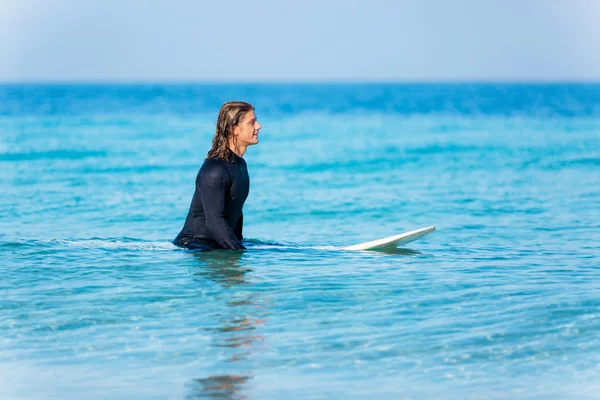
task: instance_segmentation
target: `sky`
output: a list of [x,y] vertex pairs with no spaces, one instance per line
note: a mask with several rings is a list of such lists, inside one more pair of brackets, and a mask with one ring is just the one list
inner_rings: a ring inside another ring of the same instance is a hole
[[195,0],[0,0],[0,82],[208,82],[403,81],[600,81],[600,0],[289,0],[215,1]]

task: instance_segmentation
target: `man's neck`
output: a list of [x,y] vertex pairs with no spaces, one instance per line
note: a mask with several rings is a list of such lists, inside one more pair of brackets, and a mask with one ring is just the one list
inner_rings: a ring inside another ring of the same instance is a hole
[[229,149],[241,158],[245,154],[247,146],[241,146],[232,144],[234,143],[229,143]]

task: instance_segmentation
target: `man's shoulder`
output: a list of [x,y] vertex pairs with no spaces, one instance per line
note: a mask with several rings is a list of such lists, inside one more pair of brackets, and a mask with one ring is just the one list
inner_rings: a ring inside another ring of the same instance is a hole
[[225,161],[210,157],[205,159],[199,173],[200,176],[210,177],[214,179],[218,178],[225,179],[229,179],[229,174],[227,171]]

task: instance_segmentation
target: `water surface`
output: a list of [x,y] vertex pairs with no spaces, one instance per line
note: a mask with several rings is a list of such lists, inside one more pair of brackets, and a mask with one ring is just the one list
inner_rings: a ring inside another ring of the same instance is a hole
[[[391,85],[151,85],[123,86],[13,85],[0,87],[0,256],[0,396],[9,399],[62,399],[327,398],[494,398],[554,399],[595,398],[600,388],[600,248],[600,85]],[[232,98],[253,102],[262,126],[261,143],[246,152],[252,187],[244,212],[247,251],[195,253],[179,250],[170,243],[183,224],[194,187],[194,178],[210,145],[219,104]],[[346,252],[336,248],[430,225],[438,227],[436,233],[395,252]]]

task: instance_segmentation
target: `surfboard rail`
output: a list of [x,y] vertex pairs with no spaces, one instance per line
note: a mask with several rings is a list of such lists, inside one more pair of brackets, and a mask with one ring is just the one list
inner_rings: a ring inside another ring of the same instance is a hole
[[344,250],[375,250],[392,248],[415,241],[432,233],[436,229],[435,226],[430,226],[421,228],[407,232],[379,239],[361,243],[341,248]]

